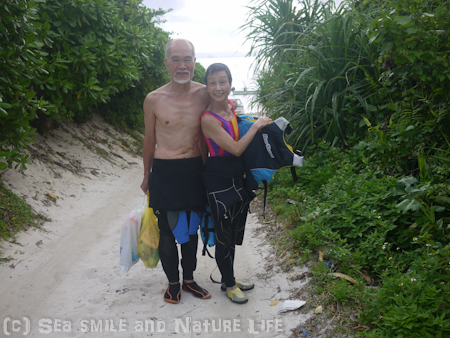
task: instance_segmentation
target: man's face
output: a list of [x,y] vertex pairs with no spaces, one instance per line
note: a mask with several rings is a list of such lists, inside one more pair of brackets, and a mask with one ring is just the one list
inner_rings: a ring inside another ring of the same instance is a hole
[[188,42],[181,40],[177,40],[179,41],[175,41],[170,45],[168,53],[168,59],[165,59],[166,68],[167,68],[173,81],[180,84],[184,84],[188,83],[191,79],[194,73],[195,65],[195,58],[193,54],[192,50]]

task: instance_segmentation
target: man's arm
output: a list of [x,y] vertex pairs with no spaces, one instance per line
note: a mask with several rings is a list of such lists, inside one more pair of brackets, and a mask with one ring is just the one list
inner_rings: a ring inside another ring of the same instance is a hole
[[143,155],[144,173],[144,177],[143,181],[141,185],[141,189],[146,193],[148,190],[148,178],[150,173],[155,152],[156,144],[156,136],[155,131],[156,117],[152,108],[151,95],[152,94],[148,94],[145,99],[143,106],[144,114],[145,134],[143,142]]

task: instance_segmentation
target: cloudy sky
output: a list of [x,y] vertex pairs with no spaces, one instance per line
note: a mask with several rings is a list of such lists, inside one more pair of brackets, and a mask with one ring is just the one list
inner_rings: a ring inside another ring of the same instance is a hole
[[[186,38],[191,41],[194,45],[196,49],[196,56],[201,57],[244,56],[249,50],[249,43],[243,45],[245,40],[245,35],[239,32],[239,27],[244,24],[248,10],[245,6],[251,4],[251,0],[224,0],[220,1],[214,0],[143,0],[143,5],[150,8],[161,8],[167,10],[170,8],[174,9],[162,17],[167,21],[160,26],[167,31],[176,33],[172,37]],[[334,0],[339,3],[342,0]]]

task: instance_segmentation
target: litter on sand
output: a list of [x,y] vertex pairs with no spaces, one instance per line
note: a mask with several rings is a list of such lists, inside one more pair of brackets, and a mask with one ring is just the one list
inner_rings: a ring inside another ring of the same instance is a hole
[[310,338],[306,332],[302,327],[301,329],[304,334],[305,334],[306,338]]
[[323,312],[323,308],[322,306],[318,306],[315,310],[315,314],[322,314]]
[[299,308],[306,304],[306,301],[294,300],[287,300],[285,301],[284,301],[280,310],[278,311],[281,313],[282,313],[298,309]]
[[357,281],[351,277],[345,274],[340,273],[336,272],[334,273],[330,273],[330,275],[332,275],[336,277],[343,278],[352,283],[355,284],[357,283]]

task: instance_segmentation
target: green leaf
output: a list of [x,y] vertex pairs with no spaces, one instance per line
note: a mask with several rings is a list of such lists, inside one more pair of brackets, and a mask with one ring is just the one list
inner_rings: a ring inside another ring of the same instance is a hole
[[406,56],[411,63],[414,63],[415,59],[416,58],[414,54],[406,54]]
[[383,45],[381,49],[381,52],[385,52],[390,51],[393,47],[394,43],[393,45],[393,42],[388,42],[388,43]]
[[27,100],[28,99],[32,99],[36,94],[36,92],[32,91],[28,91],[26,95]]
[[445,207],[441,206],[432,206],[432,209],[436,212],[441,212],[445,210]]
[[0,158],[4,158],[2,159],[9,157],[11,157],[13,154],[13,152],[0,152]]
[[371,122],[365,117],[363,117],[364,122],[365,122],[368,127],[371,127]]
[[411,185],[416,183],[419,181],[414,177],[405,177],[401,179],[398,181],[407,185]]
[[8,166],[6,163],[2,162],[0,162],[0,170],[5,170],[9,167]]
[[437,16],[444,16],[448,14],[448,11],[446,7],[443,7],[441,6],[436,8],[435,12]]
[[12,107],[12,105],[8,103],[0,102],[0,106],[1,108],[5,108],[8,109]]
[[409,186],[405,188],[405,191],[409,193],[420,192],[420,189],[418,189],[412,186]]
[[416,211],[420,210],[421,206],[421,204],[418,200],[414,199],[411,200],[407,199],[398,204],[398,205],[395,207],[400,209],[405,213],[410,210],[415,211]]
[[405,25],[411,22],[411,17],[409,16],[398,16],[394,18],[394,22],[395,21],[399,24],[404,26]]

